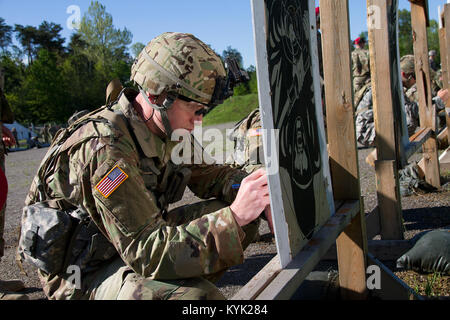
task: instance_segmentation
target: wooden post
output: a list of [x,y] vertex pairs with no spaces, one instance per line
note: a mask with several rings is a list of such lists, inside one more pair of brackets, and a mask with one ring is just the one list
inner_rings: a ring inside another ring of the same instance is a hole
[[[369,23],[369,41],[370,57],[371,77],[376,138],[378,168],[386,167],[386,165],[393,165],[394,175],[391,170],[376,170],[377,182],[377,194],[379,205],[380,219],[385,222],[381,222],[381,237],[385,240],[402,240],[403,236],[401,199],[400,192],[396,175],[397,170],[397,158],[395,129],[396,121],[394,116],[391,81],[391,72],[394,72],[390,63],[389,45],[388,10],[388,1],[382,0],[367,0],[368,12],[368,19],[373,19],[372,15],[376,14],[377,24]],[[384,187],[392,191],[390,194],[383,192]],[[377,8],[377,10],[372,12],[373,8]],[[389,225],[389,229],[385,227]]]
[[[440,25],[439,32],[441,60],[443,83],[443,89],[448,89],[450,92],[450,73],[449,75],[450,67],[450,4],[445,4],[444,7],[443,15],[439,17],[440,21]],[[448,100],[446,104],[446,120],[447,128],[450,128],[450,118],[448,109],[450,109],[450,100]],[[450,142],[450,130],[447,130],[447,138]]]
[[[320,0],[321,12],[321,29],[322,33],[324,80],[326,84],[333,84],[325,87],[325,95],[327,110],[327,127],[329,146],[330,168],[333,182],[334,200],[360,199],[359,172],[355,130],[351,71],[349,17],[348,1]],[[338,259],[340,285],[344,299],[364,299],[367,295],[365,272],[366,268],[367,244],[365,217],[361,200],[360,212],[336,240]]]
[[428,5],[426,0],[421,0],[411,1],[411,21],[413,37],[416,82],[419,100],[418,102],[419,106],[420,122],[421,127],[427,127],[432,129],[435,133],[423,144],[423,156],[425,160],[425,179],[428,183],[437,188],[441,188],[440,179],[440,175],[437,143],[436,136],[436,110],[432,103],[432,95],[430,73],[430,69],[428,57],[427,28],[427,9]]

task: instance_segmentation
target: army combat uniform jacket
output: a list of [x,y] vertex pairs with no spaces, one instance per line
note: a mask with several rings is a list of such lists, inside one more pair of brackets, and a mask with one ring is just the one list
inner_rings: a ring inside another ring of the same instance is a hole
[[[241,243],[245,234],[235,220],[229,206],[189,221],[183,216],[171,216],[166,208],[171,201],[171,181],[176,180],[176,173],[183,169],[188,169],[191,175],[187,185],[199,197],[205,199],[213,197],[231,204],[238,192],[231,187],[240,182],[247,174],[243,171],[224,166],[200,164],[183,164],[175,168],[171,160],[171,153],[177,142],[164,141],[149,131],[145,124],[137,114],[131,104],[137,94],[134,90],[126,89],[111,110],[126,117],[130,134],[108,121],[90,121],[78,128],[64,143],[44,176],[41,168],[37,173],[44,181],[45,190],[53,205],[63,209],[79,207],[86,211],[99,230],[114,247],[114,252],[137,274],[147,278],[164,280],[190,278],[213,274],[244,261]],[[46,295],[51,298],[72,298],[75,292],[67,287],[66,274],[49,275],[39,271]],[[39,202],[38,181],[36,176],[26,201],[26,205]],[[114,258],[106,249],[103,260]],[[87,118],[94,119],[97,114],[90,114],[77,121]],[[61,138],[59,132],[52,146]]]
[[370,81],[370,58],[368,50],[364,49],[357,48],[351,53],[352,61],[352,67],[353,83],[354,87],[353,89],[355,93],[362,89],[365,84]]

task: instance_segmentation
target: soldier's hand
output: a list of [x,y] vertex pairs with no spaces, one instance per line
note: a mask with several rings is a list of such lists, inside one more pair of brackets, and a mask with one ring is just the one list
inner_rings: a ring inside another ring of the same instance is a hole
[[256,219],[265,209],[270,203],[267,175],[265,169],[259,169],[242,180],[238,193],[235,200],[230,207],[238,224],[244,226]]
[[445,103],[450,97],[448,89],[441,89],[440,91],[439,89],[438,95],[441,99],[441,101],[442,99]]

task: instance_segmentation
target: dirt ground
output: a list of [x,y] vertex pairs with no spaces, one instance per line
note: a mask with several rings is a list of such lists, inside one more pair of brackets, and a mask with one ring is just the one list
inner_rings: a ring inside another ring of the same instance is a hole
[[[21,273],[15,261],[15,250],[18,240],[18,230],[24,201],[32,180],[43,157],[48,149],[44,148],[10,153],[6,158],[6,173],[9,184],[9,190],[6,214],[5,233],[6,246],[5,251],[5,256],[0,263],[0,280],[22,279],[27,287],[26,291],[31,299],[45,299],[38,279],[34,270],[28,266],[24,265],[27,276]],[[450,189],[447,183],[442,191],[425,194],[419,194],[402,198],[402,203],[405,232],[405,239],[410,239],[422,231],[440,228],[450,225]],[[245,252],[245,260],[244,264],[230,268],[217,285],[227,298],[231,297],[246,283],[267,263],[277,254],[276,245],[273,237],[270,233],[267,224],[263,222],[260,228],[260,237],[259,241],[250,245]],[[437,298],[450,297],[450,276],[436,276],[432,279],[426,275],[422,275],[409,271],[398,270],[391,266],[392,271],[418,293],[426,297]],[[361,193],[364,199],[365,211],[370,212],[377,204],[374,170],[365,163],[364,159],[372,149],[360,149],[359,156],[361,187]],[[337,271],[337,264],[333,261],[322,261],[315,270],[332,271]],[[176,206],[199,201],[188,189],[183,200],[175,205]],[[230,125],[228,125],[221,126],[222,131]],[[442,174],[448,177],[448,172]],[[416,160],[421,155],[416,155]]]

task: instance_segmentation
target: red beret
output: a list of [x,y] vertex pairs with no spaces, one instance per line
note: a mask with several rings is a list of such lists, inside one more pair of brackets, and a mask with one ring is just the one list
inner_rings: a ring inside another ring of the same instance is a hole
[[6,201],[8,190],[8,186],[6,177],[2,169],[0,167],[0,209],[3,208],[4,205]]
[[364,43],[366,42],[364,37],[359,37],[355,39],[354,42],[356,44]]
[[315,15],[318,16],[320,12],[320,7],[316,7],[315,10]]

